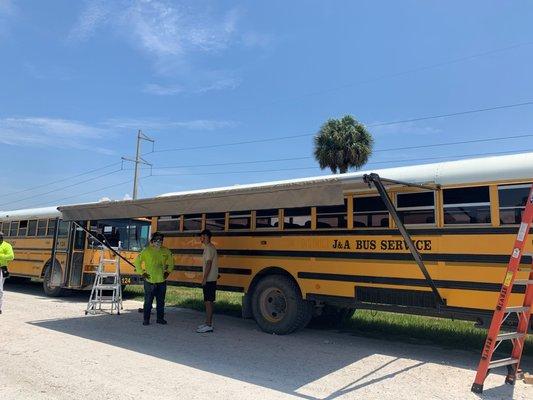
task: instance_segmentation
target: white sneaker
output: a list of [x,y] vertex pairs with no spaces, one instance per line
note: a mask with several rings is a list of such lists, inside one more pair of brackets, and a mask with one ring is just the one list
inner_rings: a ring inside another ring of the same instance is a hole
[[195,331],[198,333],[204,333],[213,332],[213,327],[208,325],[203,324],[205,325],[198,327],[199,328]]
[[206,326],[208,326],[204,323],[199,325],[198,324],[197,329],[200,329]]

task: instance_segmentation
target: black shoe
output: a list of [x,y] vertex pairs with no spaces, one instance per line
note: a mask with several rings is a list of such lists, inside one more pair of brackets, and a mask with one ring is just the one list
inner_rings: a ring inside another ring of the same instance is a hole
[[163,319],[159,319],[155,322],[159,324],[166,325],[167,323],[167,321]]
[[144,326],[150,325],[150,322],[146,320],[144,320],[143,323]]

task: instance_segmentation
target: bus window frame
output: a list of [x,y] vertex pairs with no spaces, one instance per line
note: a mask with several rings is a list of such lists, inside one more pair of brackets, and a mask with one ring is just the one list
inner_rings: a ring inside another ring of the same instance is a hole
[[349,200],[346,196],[344,199],[345,213],[344,211],[345,221],[345,226],[341,227],[340,226],[332,227],[319,227],[319,218],[322,216],[339,216],[344,215],[340,212],[330,213],[319,212],[319,208],[324,207],[341,207],[344,205],[321,206],[315,206],[315,214],[314,223],[316,227],[316,230],[323,230],[327,231],[332,230],[340,230],[349,229],[348,212],[348,204]]
[[[251,231],[252,229],[252,210],[244,210],[242,211],[231,211],[227,214],[228,224],[228,230],[231,231]],[[237,219],[242,218],[240,219],[247,218],[248,220],[248,227],[238,228],[236,228],[231,226],[231,222],[232,218]]]
[[383,201],[378,193],[369,193],[365,194],[358,195],[354,194],[352,197],[352,214],[353,216],[352,229],[374,229],[381,230],[390,229],[391,225],[391,217],[389,212],[386,207],[382,211],[386,212],[387,216],[387,220],[388,222],[387,226],[356,226],[356,217],[355,219],[356,214],[366,214],[369,212],[363,211],[364,212],[359,211],[355,211],[356,207],[357,199],[375,197],[379,199],[383,202]]
[[[402,221],[406,227],[432,227],[437,226],[438,219],[437,210],[437,195],[436,191],[426,190],[419,191],[397,192],[395,196],[395,201],[394,203],[399,216],[401,216],[401,212],[404,211],[429,210],[433,210],[434,222],[419,223],[413,224],[409,224]],[[417,194],[420,193],[433,193],[433,206],[426,206],[404,207],[398,207],[398,197],[404,195],[408,195]]]
[[[283,209],[283,230],[298,231],[308,231],[313,229],[313,213],[312,206],[304,206],[302,207],[289,207]],[[305,226],[301,227],[300,226],[296,227],[287,227],[287,223],[291,223],[285,220],[288,218],[300,217],[302,216],[309,216],[309,220],[310,226],[308,227]],[[307,207],[309,210],[309,214],[299,215],[287,215],[287,211],[299,209],[306,209]]]
[[[490,194],[490,188],[493,183],[489,183],[481,185],[459,186],[448,187],[442,188],[442,208],[443,228],[466,228],[474,226],[477,227],[489,227],[493,226],[492,215],[492,206]],[[490,221],[488,222],[462,223],[455,224],[446,222],[446,208],[473,207],[475,206],[488,206],[488,210]],[[487,202],[465,203],[455,203],[446,205],[444,197],[446,190],[463,189],[478,188],[482,188],[485,187],[489,190],[488,191],[489,198]]]
[[[522,206],[515,206],[511,207],[507,206],[503,207],[501,205],[500,194],[500,190],[505,190],[521,188],[528,189],[528,195],[531,187],[532,183],[506,183],[508,184],[502,183],[504,184],[497,184],[496,188],[498,195],[498,203],[497,205],[499,221],[498,222],[500,226],[507,226],[505,227],[514,226],[518,226],[522,222],[517,222],[509,224],[510,223],[503,223],[501,219],[502,210],[513,210],[520,209],[522,210],[520,214],[523,215],[523,211],[525,210],[525,204]],[[525,198],[527,199],[527,193]]]
[[[274,231],[281,230],[281,218],[282,220],[280,209],[278,208],[272,208],[270,209],[262,209],[254,210],[254,214],[253,221],[254,230],[263,231]],[[275,218],[274,214],[263,215],[257,216],[257,212],[265,211],[269,211],[270,210],[277,210],[277,216],[278,222],[277,220],[278,225],[276,226],[262,227],[263,226],[259,227],[257,225],[257,219],[268,218]]]

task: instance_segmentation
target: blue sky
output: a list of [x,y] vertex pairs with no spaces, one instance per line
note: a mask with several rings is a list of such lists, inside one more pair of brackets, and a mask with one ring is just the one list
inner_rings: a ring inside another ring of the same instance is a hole
[[[267,1],[140,1],[0,0],[0,141],[4,169],[0,177],[0,210],[93,201],[106,197],[119,200],[132,193],[132,164],[119,165],[121,156],[133,157],[137,129],[156,140],[154,154],[150,143],[143,143],[144,157],[155,169],[142,171],[140,198],[173,191],[327,174],[312,160],[312,136],[328,118],[351,114],[367,125],[375,139],[375,152],[365,169],[455,159],[462,155],[533,150],[532,137],[472,144],[390,151],[384,149],[487,138],[533,134],[531,105],[466,115],[390,125],[372,126],[392,121],[533,101],[533,3],[522,1]],[[163,150],[283,137],[299,136],[285,140],[182,151]],[[240,162],[251,163],[198,167],[207,164],[229,164]],[[94,173],[71,177],[95,169]]]

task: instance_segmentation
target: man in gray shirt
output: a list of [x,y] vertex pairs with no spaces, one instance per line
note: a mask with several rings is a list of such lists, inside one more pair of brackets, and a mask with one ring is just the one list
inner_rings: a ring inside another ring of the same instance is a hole
[[199,326],[196,333],[202,333],[213,332],[212,319],[213,317],[214,303],[216,296],[216,286],[218,275],[217,250],[211,242],[211,231],[205,229],[200,234],[200,239],[204,248],[203,255],[203,263],[202,267],[203,275],[202,284],[205,307],[206,307],[206,323]]

